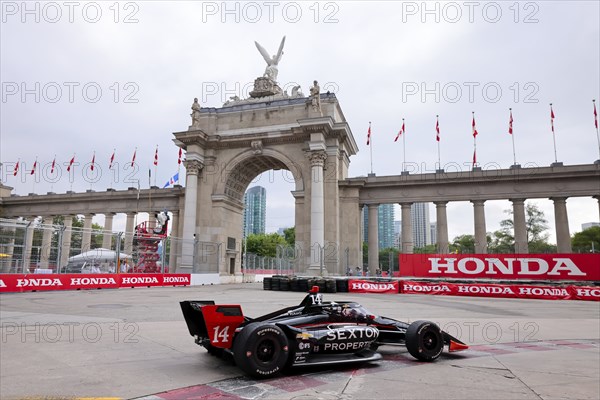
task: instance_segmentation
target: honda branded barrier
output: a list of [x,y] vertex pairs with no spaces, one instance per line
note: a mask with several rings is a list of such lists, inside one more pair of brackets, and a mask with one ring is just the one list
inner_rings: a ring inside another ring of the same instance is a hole
[[583,300],[600,301],[600,287],[580,286],[573,285],[561,286],[548,286],[521,284],[454,283],[442,282],[435,282],[401,281],[400,292],[404,294],[422,294],[487,297],[502,298],[520,298],[554,300]]
[[0,292],[13,292],[36,291],[59,290],[96,289],[102,289],[128,287],[175,286],[189,286],[191,282],[191,274],[2,274],[0,277]]
[[390,282],[376,281],[364,280],[348,279],[348,292],[365,293],[399,293],[399,281],[388,281]]
[[399,261],[400,277],[468,279],[479,279],[557,281],[600,281],[600,254],[471,254],[467,255],[459,254],[399,254]]

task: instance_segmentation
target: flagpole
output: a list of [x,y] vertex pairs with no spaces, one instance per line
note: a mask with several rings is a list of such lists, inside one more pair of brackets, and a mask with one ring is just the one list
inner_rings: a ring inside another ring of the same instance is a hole
[[[93,157],[91,166],[91,170],[93,171],[95,162],[95,150],[93,153]],[[90,191],[93,191],[93,179],[94,178],[90,179]]]
[[404,118],[402,119],[403,123],[402,127],[403,147],[403,172],[406,171],[406,152],[405,143],[406,133],[404,127],[405,127],[404,122]]
[[[56,153],[53,160],[53,161],[51,173],[53,174],[54,172],[54,166],[56,158]],[[51,185],[50,192],[53,192],[53,182],[51,182]]]
[[438,170],[441,170],[441,160],[440,149],[439,130],[439,115],[436,115],[436,136],[438,155]]
[[[150,216],[151,214],[151,189],[152,191],[151,182],[151,178],[150,173],[151,175],[151,170],[150,168],[148,169],[149,173],[149,190],[148,201],[149,199],[148,207],[150,211]],[[148,217],[151,218],[151,216]]]
[[156,147],[155,153],[154,168],[155,172],[154,177],[154,186],[156,186],[157,171],[158,159],[158,144]]
[[[112,171],[113,164],[115,152],[116,152],[116,148],[113,148],[113,152],[111,156],[109,168],[109,171]],[[111,176],[110,179],[110,187],[112,190],[113,186],[113,176]],[[109,173],[110,175],[110,172]]]
[[593,99],[594,109],[594,117],[595,123],[596,133],[598,144],[599,159],[597,161],[598,164],[600,164],[600,137],[599,128],[598,124],[596,107],[595,103],[595,99]]
[[[72,193],[73,189],[73,183],[74,179],[70,179],[70,190]],[[74,160],[76,155],[76,154],[75,152],[72,158],[72,160]],[[70,170],[71,163],[69,163],[69,168]],[[73,175],[74,177],[74,172]],[[68,172],[70,172],[69,170]]]
[[[474,144],[474,151],[472,168],[473,170],[476,166],[476,136],[474,133],[477,127],[473,126],[473,130]],[[473,124],[474,126],[474,112],[472,112],[473,118]]]
[[557,164],[558,163],[557,158],[556,141],[555,138],[555,131],[553,122],[554,120],[554,116],[552,108],[552,103],[550,103],[551,111],[551,123],[553,138],[554,151],[555,159],[555,164]]
[[35,159],[32,172],[33,172],[33,174],[32,193],[35,194],[35,190],[36,172],[38,156],[36,154],[36,159]]
[[513,123],[512,114],[512,108],[509,108],[510,114],[510,126],[513,152],[514,164],[512,165],[517,165],[515,148],[514,133],[514,129],[512,123]]
[[[371,174],[373,174],[373,160],[372,156],[373,140],[370,134],[369,136],[370,158]],[[371,122],[369,122],[369,132],[371,135]]]

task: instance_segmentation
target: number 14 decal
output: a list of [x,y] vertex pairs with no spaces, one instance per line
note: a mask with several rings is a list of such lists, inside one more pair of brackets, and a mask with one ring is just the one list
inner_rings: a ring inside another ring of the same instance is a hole
[[229,326],[222,327],[220,326],[215,326],[214,328],[213,341],[215,343],[223,342],[225,343],[229,342],[229,336],[228,329],[229,331]]

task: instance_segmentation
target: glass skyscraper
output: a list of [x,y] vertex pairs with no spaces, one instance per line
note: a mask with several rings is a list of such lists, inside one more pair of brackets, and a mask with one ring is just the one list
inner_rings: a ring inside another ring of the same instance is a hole
[[[378,208],[378,229],[379,249],[394,247],[394,217],[395,213],[393,204],[381,204]],[[363,241],[368,243],[368,207],[363,207]]]
[[264,234],[266,225],[266,189],[260,186],[256,186],[247,190],[244,196],[244,207],[243,230],[243,237],[245,237],[249,234]]

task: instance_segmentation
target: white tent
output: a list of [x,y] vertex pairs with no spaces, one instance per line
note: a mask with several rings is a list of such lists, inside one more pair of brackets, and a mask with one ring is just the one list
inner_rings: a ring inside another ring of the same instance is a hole
[[[70,257],[68,262],[83,261],[90,261],[103,262],[114,261],[116,258],[116,253],[115,251],[103,248],[98,248]],[[132,256],[125,253],[119,253],[120,259],[132,259]]]

